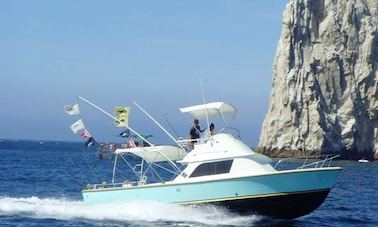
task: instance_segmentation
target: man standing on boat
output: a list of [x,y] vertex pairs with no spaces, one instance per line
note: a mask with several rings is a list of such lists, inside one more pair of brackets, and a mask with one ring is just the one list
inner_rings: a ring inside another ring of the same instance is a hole
[[201,129],[199,125],[199,121],[200,120],[196,119],[195,118],[194,123],[190,130],[189,138],[191,141],[191,145],[194,146],[194,143],[198,142],[198,140],[200,137],[200,133],[204,132],[206,129],[206,128],[202,130]]

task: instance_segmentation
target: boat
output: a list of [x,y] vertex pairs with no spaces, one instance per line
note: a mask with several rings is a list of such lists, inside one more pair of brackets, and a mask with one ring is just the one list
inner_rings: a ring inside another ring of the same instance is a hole
[[[293,219],[307,214],[318,208],[326,198],[334,184],[338,175],[342,169],[338,167],[332,167],[331,162],[336,156],[328,157],[322,160],[304,164],[294,169],[279,170],[274,167],[272,159],[254,151],[240,140],[239,135],[234,135],[234,129],[228,125],[226,118],[234,118],[237,110],[234,106],[224,102],[209,103],[181,108],[181,112],[187,114],[192,118],[206,120],[216,118],[224,123],[224,128],[216,133],[210,133],[196,141],[190,140],[175,140],[176,145],[153,145],[146,147],[116,149],[111,183],[102,182],[102,183],[88,185],[82,192],[84,202],[90,204],[116,202],[143,201],[153,201],[185,205],[203,205],[210,204],[226,207],[229,211],[244,215],[256,214],[281,219]],[[116,179],[117,161],[125,161],[138,180]],[[132,154],[141,158],[141,162],[132,167],[131,163],[125,158],[125,154]],[[175,178],[166,180],[159,176],[159,169],[170,172]],[[148,173],[158,176],[160,180],[153,182],[147,177]]]
[[96,156],[100,159],[112,159],[114,157],[115,153],[114,153],[116,149],[116,144],[114,143],[101,143],[98,147],[96,152]]
[[360,163],[369,163],[369,160],[365,159],[361,159],[357,161]]

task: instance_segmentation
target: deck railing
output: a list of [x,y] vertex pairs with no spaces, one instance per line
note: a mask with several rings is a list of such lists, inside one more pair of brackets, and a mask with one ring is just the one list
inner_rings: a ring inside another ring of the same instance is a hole
[[138,184],[138,182],[132,182],[126,181],[122,183],[108,183],[104,182],[100,184],[88,184],[86,188],[87,189],[91,190],[92,189],[98,189],[113,188],[130,187],[137,186]]
[[[320,155],[318,156],[310,156],[306,157],[302,165],[296,168],[298,169],[311,168],[315,168],[330,167],[332,163],[332,161],[340,156],[341,155]],[[275,169],[281,164],[290,160],[295,160],[293,159],[299,160],[297,159],[302,159],[304,158],[293,157],[292,158],[288,158],[282,159],[277,162],[274,167]],[[314,159],[321,159],[321,160],[308,163],[309,160],[313,160]]]

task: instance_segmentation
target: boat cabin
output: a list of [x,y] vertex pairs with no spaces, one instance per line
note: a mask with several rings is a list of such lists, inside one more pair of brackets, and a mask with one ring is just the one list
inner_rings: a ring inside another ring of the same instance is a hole
[[174,181],[178,182],[183,180],[187,181],[193,179],[195,182],[201,179],[205,180],[223,178],[231,178],[241,176],[251,175],[251,173],[255,173],[257,175],[275,171],[275,169],[270,165],[271,159],[263,155],[253,151],[238,139],[229,134],[223,133],[215,135],[210,139],[203,143],[196,144],[194,149],[184,157],[184,159],[178,162],[185,164],[186,168],[183,170],[183,174],[176,177]]

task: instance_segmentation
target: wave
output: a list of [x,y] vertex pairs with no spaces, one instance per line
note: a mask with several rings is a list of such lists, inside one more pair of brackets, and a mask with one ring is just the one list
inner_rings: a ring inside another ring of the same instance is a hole
[[165,222],[180,223],[189,223],[207,225],[252,225],[262,219],[258,216],[241,216],[227,212],[227,210],[220,207],[210,205],[198,206],[183,206],[172,204],[166,204],[154,202],[134,202],[118,203],[96,204],[85,204],[84,202],[67,199],[45,198],[32,197],[24,198],[0,197],[0,216],[15,215],[23,217],[40,218],[40,219],[49,218],[60,220],[75,220],[112,221],[132,223],[136,222],[167,223]]

